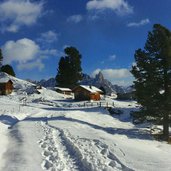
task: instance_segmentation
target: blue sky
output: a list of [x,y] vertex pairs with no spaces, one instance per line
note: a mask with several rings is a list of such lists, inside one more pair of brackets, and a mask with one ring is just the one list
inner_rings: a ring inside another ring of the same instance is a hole
[[55,77],[57,72],[58,62],[63,53],[63,49],[67,46],[73,46],[77,48],[82,55],[82,66],[83,72],[93,76],[100,71],[104,74],[105,78],[109,79],[112,83],[122,85],[127,85],[131,84],[133,79],[129,71],[134,60],[134,53],[136,49],[144,47],[148,32],[152,29],[153,24],[159,23],[171,29],[171,1],[169,0],[114,0],[29,0],[0,0],[0,37],[0,45],[3,53],[4,59],[3,63],[12,65],[16,73],[17,77],[25,79],[29,78],[34,80],[47,79],[51,77]]

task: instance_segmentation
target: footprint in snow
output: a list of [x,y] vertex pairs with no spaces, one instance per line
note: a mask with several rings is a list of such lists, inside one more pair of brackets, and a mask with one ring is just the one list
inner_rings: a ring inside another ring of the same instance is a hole
[[43,154],[44,157],[47,157],[52,154],[48,151],[44,151]]
[[53,164],[47,160],[46,159],[43,163],[43,168],[47,170],[48,170],[53,167]]
[[101,154],[103,155],[107,155],[108,151],[108,149],[102,149]]

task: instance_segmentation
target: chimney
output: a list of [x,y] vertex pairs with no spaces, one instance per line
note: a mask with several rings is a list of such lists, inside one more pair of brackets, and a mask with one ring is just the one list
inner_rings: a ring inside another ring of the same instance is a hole
[[92,89],[92,86],[90,84],[89,88]]

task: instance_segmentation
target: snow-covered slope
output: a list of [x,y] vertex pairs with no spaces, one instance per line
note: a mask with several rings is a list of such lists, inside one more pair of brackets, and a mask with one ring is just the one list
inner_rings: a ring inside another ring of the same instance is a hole
[[17,93],[22,92],[32,93],[34,91],[34,87],[35,85],[31,83],[17,78],[9,75],[3,72],[0,72],[0,79],[2,78],[8,80],[6,79],[10,79],[13,83],[14,89]]
[[17,88],[15,93],[7,96],[0,96],[0,135],[1,139],[0,144],[0,171],[41,171],[45,170],[50,171],[130,171],[167,171],[171,170],[171,146],[164,142],[160,142],[156,141],[150,136],[149,129],[151,125],[147,124],[141,125],[135,125],[131,123],[130,111],[137,110],[137,105],[135,101],[119,101],[108,98],[103,100],[103,102],[114,103],[116,109],[122,110],[123,114],[116,116],[111,116],[106,109],[97,107],[97,102],[87,107],[84,102],[75,102],[69,99],[65,96],[44,88],[40,90],[40,94],[35,93],[29,94],[24,92],[34,85],[25,81],[5,75],[12,80]]
[[[12,94],[13,95],[17,94],[18,95],[33,95],[37,97],[49,97],[54,98],[58,97],[60,98],[64,98],[65,96],[51,90],[47,89],[43,87],[42,89],[38,89],[36,88],[36,84],[31,83],[31,82],[16,78],[17,77],[14,77],[2,72],[0,72],[0,79],[2,78],[6,80],[11,80],[13,82],[14,90]],[[42,95],[37,95],[40,94]]]

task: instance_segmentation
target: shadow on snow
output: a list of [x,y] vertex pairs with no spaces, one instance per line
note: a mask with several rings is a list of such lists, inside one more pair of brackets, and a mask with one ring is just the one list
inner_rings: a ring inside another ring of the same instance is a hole
[[17,118],[7,115],[0,115],[0,122],[2,122],[4,124],[11,126],[15,125],[19,120]]
[[113,134],[125,135],[129,138],[140,139],[145,139],[143,140],[151,139],[150,133],[149,135],[146,131],[139,130],[138,128],[128,129],[120,128],[106,127],[102,127],[98,125],[93,124],[88,122],[76,119],[71,118],[67,118],[63,116],[59,116],[57,117],[49,117],[51,118],[45,117],[29,118],[24,119],[23,121],[27,121],[32,122],[42,121],[47,123],[49,121],[62,121],[75,122],[81,124],[86,125],[92,128],[103,131],[110,134],[115,135]]

